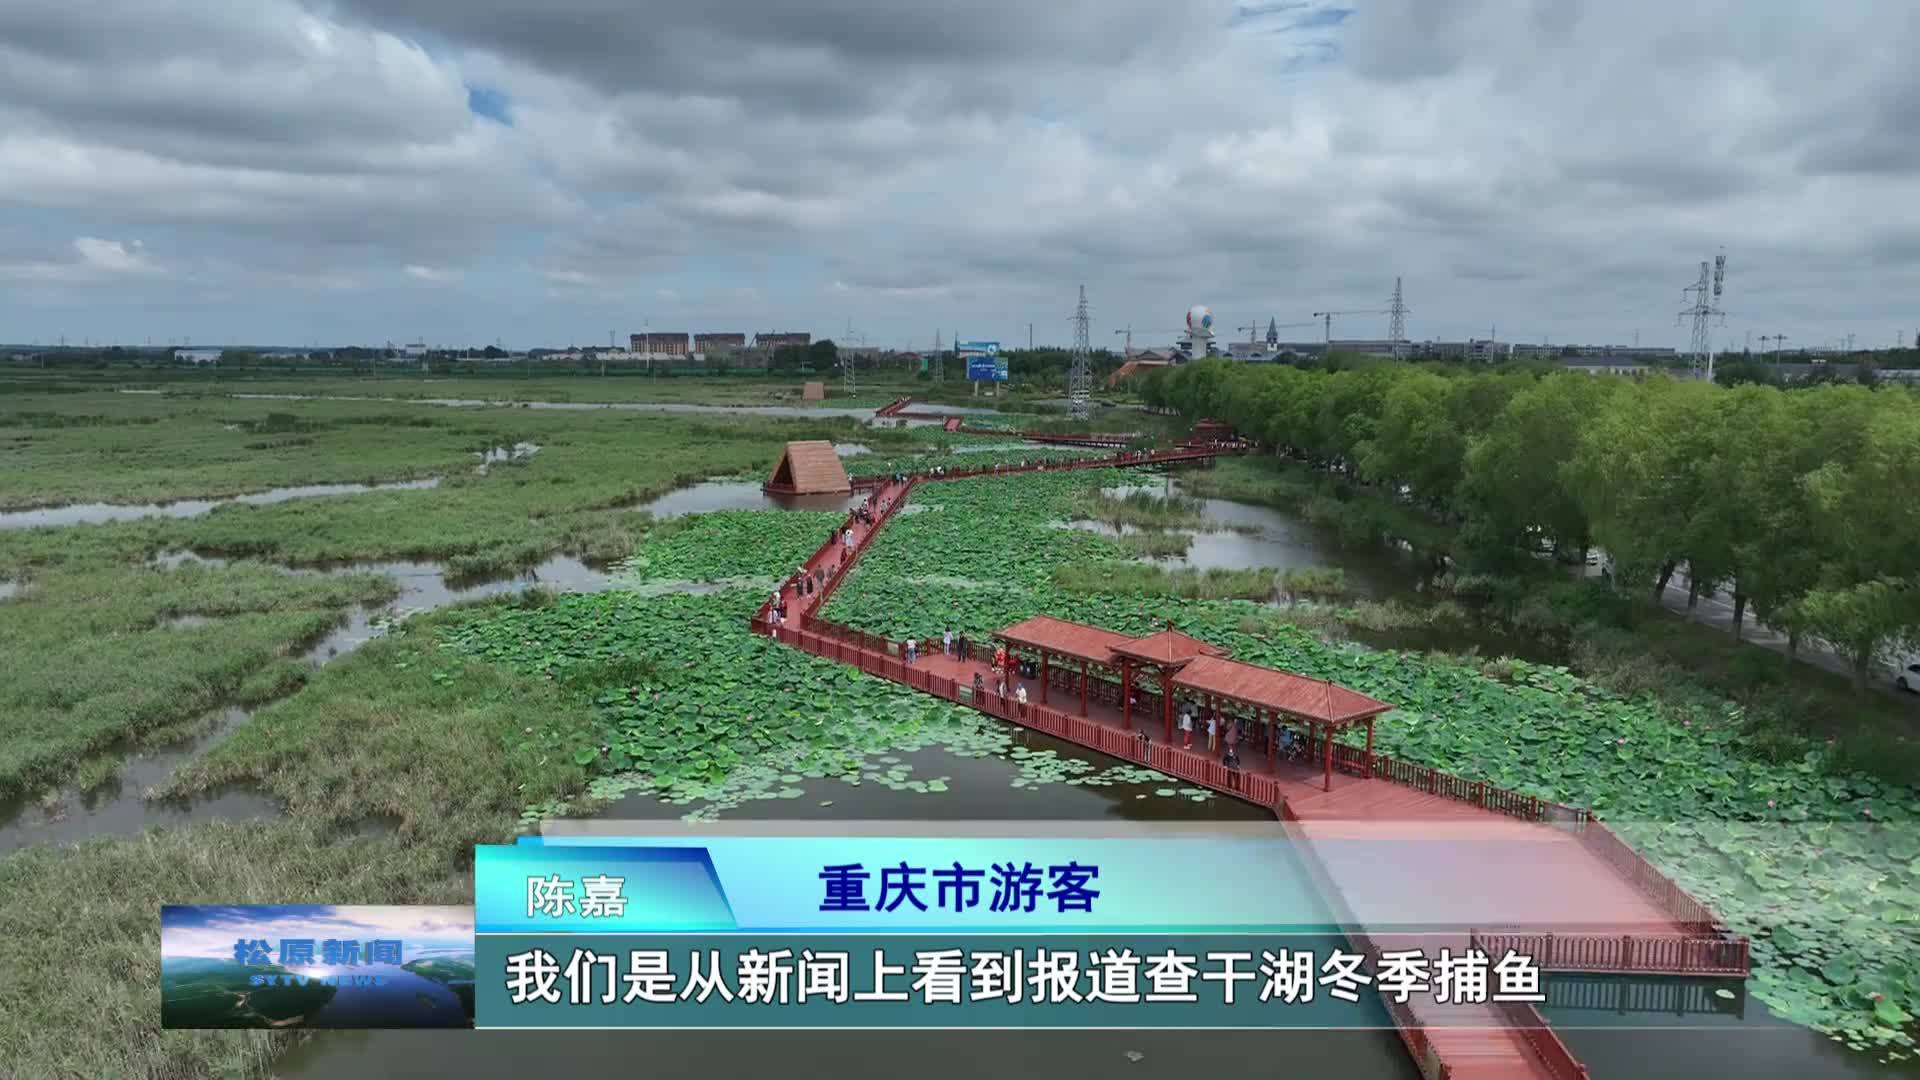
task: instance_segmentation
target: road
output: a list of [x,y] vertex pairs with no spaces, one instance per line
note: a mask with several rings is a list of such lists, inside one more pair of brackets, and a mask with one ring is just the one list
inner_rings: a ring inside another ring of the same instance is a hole
[[[1688,575],[1684,567],[1676,569],[1661,597],[1662,604],[1670,611],[1732,634],[1734,607],[1730,592],[1717,590],[1710,595],[1702,594],[1690,612],[1687,605]],[[1852,667],[1849,661],[1819,642],[1803,640],[1795,655],[1799,660],[1848,678],[1852,677]],[[1784,634],[1757,621],[1749,607],[1741,635],[1745,642],[1785,655],[1789,642]],[[1920,695],[1900,690],[1887,672],[1877,667],[1869,676],[1869,686],[1875,690],[1912,704],[1920,705]],[[1586,567],[1587,576],[1599,576],[1600,566]]]

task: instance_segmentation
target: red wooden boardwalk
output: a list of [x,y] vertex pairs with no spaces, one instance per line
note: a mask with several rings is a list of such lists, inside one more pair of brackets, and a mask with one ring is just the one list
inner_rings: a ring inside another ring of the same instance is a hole
[[[1240,768],[1229,769],[1196,731],[1191,750],[1168,739],[1157,697],[1140,686],[1141,705],[1123,717],[1117,687],[1091,679],[1085,699],[1074,672],[1054,667],[1050,686],[1015,678],[1002,696],[984,654],[968,660],[943,653],[938,626],[908,660],[906,645],[825,622],[814,615],[921,478],[878,479],[871,495],[878,514],[871,526],[856,521],[812,556],[803,571],[823,581],[811,597],[787,592],[787,618],[773,626],[764,604],[752,628],[808,652],[858,665],[863,670],[1270,808],[1297,841],[1310,872],[1357,948],[1377,958],[1380,950],[1482,947],[1495,960],[1511,949],[1531,955],[1547,970],[1746,975],[1747,942],[1722,930],[1711,915],[1587,813],[1376,755],[1370,775],[1362,754],[1336,742],[1332,790],[1323,787],[1321,745],[1292,760],[1271,758],[1264,742],[1240,745]],[[1531,1005],[1436,1005],[1416,999],[1387,1007],[1426,1078],[1580,1077],[1586,1074]],[[1213,449],[1182,448],[1046,464],[1049,469],[1141,465],[1212,457]],[[1038,465],[952,471],[943,478],[1039,470]]]

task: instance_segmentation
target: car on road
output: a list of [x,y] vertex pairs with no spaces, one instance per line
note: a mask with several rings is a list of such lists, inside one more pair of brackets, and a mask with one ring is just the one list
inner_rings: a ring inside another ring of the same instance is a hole
[[1894,666],[1894,682],[1900,689],[1920,694],[1920,654],[1911,654],[1899,660]]

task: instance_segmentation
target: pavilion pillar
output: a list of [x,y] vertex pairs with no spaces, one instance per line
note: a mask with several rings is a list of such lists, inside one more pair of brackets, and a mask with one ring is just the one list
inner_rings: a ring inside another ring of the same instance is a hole
[[1328,723],[1323,730],[1324,790],[1331,792],[1331,770],[1332,725]]
[[1121,694],[1123,718],[1123,728],[1131,731],[1131,708],[1132,665],[1130,659],[1122,658],[1122,683]]
[[1080,713],[1083,717],[1087,715],[1088,709],[1088,693],[1090,661],[1083,661],[1081,674],[1080,693]]
[[1050,680],[1050,674],[1049,653],[1042,651],[1041,656],[1040,683],[1040,702],[1046,705],[1048,698],[1048,684]]
[[1269,761],[1270,770],[1275,762],[1277,741],[1274,723],[1275,714],[1267,710],[1256,710],[1256,718],[1265,713],[1265,731],[1267,746],[1267,754]]
[[1369,780],[1374,777],[1374,751],[1373,747],[1374,735],[1374,719],[1370,716],[1367,720],[1366,755],[1367,762],[1366,775]]
[[1163,666],[1160,670],[1161,676],[1163,709],[1165,728],[1165,737],[1169,745],[1173,739],[1173,706],[1172,677],[1171,672]]

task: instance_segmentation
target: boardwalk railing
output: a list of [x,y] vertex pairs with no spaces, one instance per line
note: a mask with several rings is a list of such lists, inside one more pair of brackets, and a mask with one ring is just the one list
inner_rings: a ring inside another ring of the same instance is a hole
[[[1378,971],[1381,950],[1362,929],[1310,843],[1304,842],[1289,828],[1289,834],[1296,840],[1293,847],[1351,944],[1365,957],[1367,967]],[[1424,1080],[1451,1080],[1451,1067],[1441,1057],[1429,1038],[1426,1029],[1407,1003],[1397,1002],[1392,996],[1383,992],[1378,995]],[[1296,825],[1300,820],[1283,799],[1277,807],[1277,815],[1285,827]]]
[[1534,1054],[1556,1080],[1589,1080],[1589,1071],[1573,1057],[1569,1049],[1533,1004],[1522,1002],[1495,1002],[1492,1006],[1509,1028],[1517,1032],[1527,1043]]
[[[1427,766],[1400,760],[1376,752],[1372,759],[1372,777],[1439,796],[1473,804],[1494,812],[1530,821],[1583,825],[1591,820],[1591,814],[1585,810],[1471,780]],[[1331,750],[1334,771],[1353,776],[1368,776],[1368,757],[1364,749],[1335,741]],[[1324,751],[1324,740],[1308,738],[1296,729],[1296,735],[1310,761],[1319,762]]]
[[[1613,975],[1564,972],[1544,984],[1551,1009],[1671,1015],[1679,1018],[1689,1015],[1730,1015],[1743,1018],[1745,1007],[1744,989],[1729,979],[1621,978]],[[1726,989],[1734,996],[1722,998],[1716,991]]]
[[[1692,932],[1704,936],[1723,936],[1725,932],[1718,917],[1655,867],[1596,818],[1587,822],[1580,833],[1582,842],[1587,848],[1607,861],[1673,918]],[[1746,939],[1739,938],[1744,962]]]
[[1546,933],[1515,929],[1471,929],[1468,943],[1496,959],[1510,952],[1531,957],[1542,970],[1613,974],[1668,974],[1745,976],[1749,969],[1748,941],[1743,937],[1687,937]]

